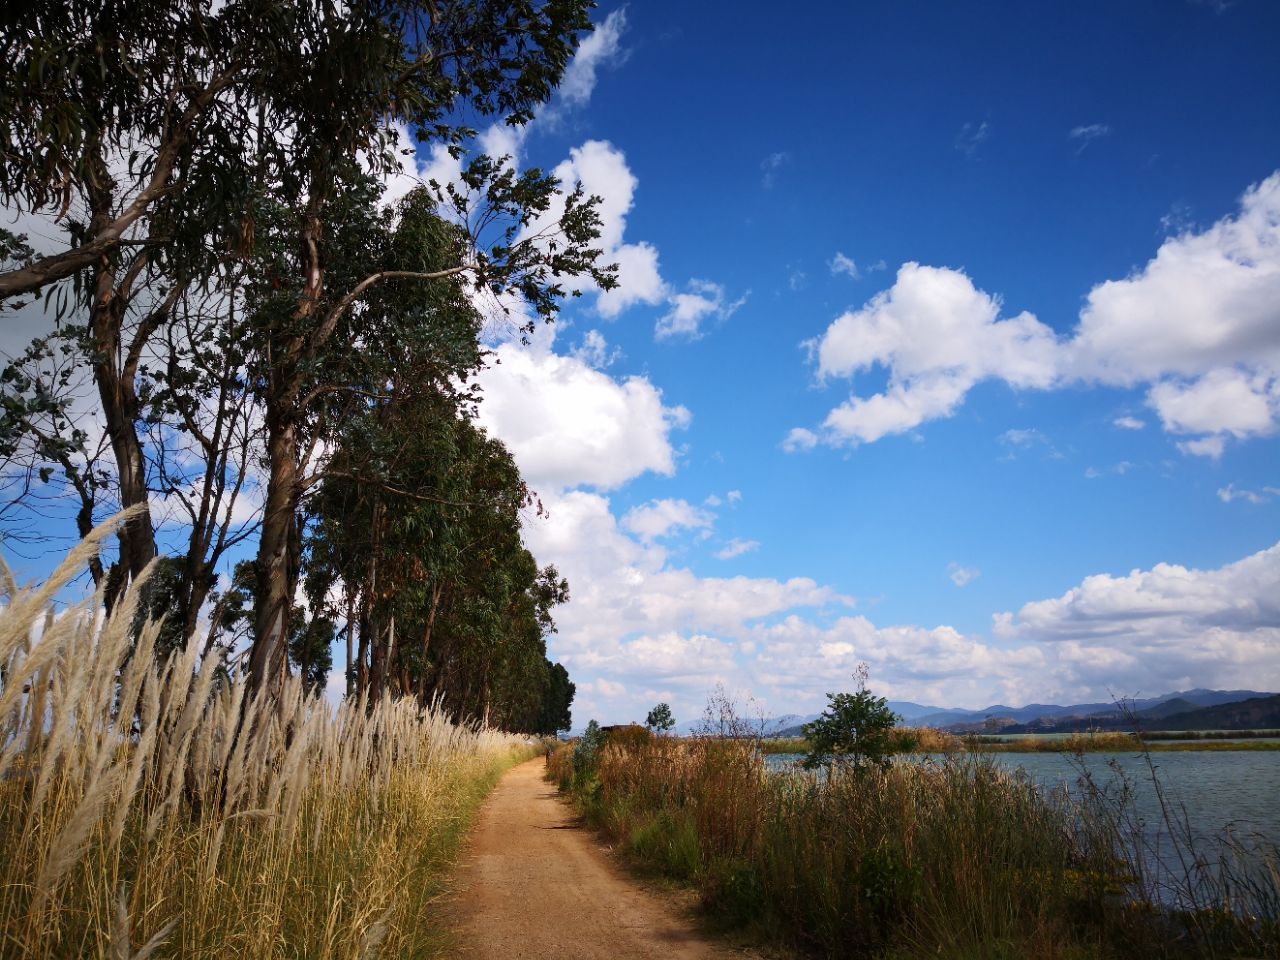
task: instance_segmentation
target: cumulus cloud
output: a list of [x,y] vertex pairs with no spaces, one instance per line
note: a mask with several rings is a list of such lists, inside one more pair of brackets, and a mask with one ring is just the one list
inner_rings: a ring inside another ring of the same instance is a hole
[[[527,519],[526,538],[540,562],[552,562],[570,581],[573,601],[556,614],[560,631],[553,640],[553,656],[565,662],[576,680],[590,681],[602,675],[643,699],[645,690],[673,689],[673,705],[686,715],[699,707],[716,679],[745,678],[742,644],[754,623],[792,610],[847,606],[852,600],[807,578],[702,577],[687,568],[671,564],[660,542],[662,533],[685,521],[700,530],[703,511],[681,501],[649,503],[617,521],[608,498],[598,493],[572,490],[544,497],[550,517]],[[600,698],[587,692],[574,712],[582,719],[605,716],[625,719],[629,701]]]
[[606,339],[598,330],[590,330],[585,333],[581,341],[570,351],[570,355],[588,366],[601,371],[612,365],[621,356],[621,352],[618,348],[610,349]]
[[1027,603],[1016,613],[998,614],[994,619],[994,634],[1007,640],[1035,643],[1053,651],[1058,676],[1063,683],[1153,693],[1193,686],[1230,686],[1272,689],[1280,682],[1280,661],[1274,655],[1280,644],[1280,548],[1280,544],[1214,570],[1200,570],[1166,562],[1122,576],[1095,574],[1056,598]]
[[963,587],[979,577],[981,573],[977,568],[962,565],[957,562],[953,562],[948,565],[948,576],[956,587]]
[[[1214,570],[1198,570],[1168,563],[1124,575],[1092,575],[1058,597],[1030,602],[1015,612],[995,614],[989,636],[961,631],[950,625],[880,624],[847,610],[854,600],[807,578],[706,577],[672,563],[660,543],[662,530],[676,529],[667,519],[650,527],[633,519],[616,520],[606,496],[577,489],[548,497],[549,518],[529,518],[525,534],[541,562],[553,562],[570,580],[574,600],[557,615],[561,630],[552,642],[552,655],[566,663],[582,690],[576,716],[615,720],[638,719],[658,698],[670,701],[680,717],[694,717],[714,683],[752,692],[769,713],[809,712],[820,707],[823,693],[845,684],[859,661],[869,662],[876,691],[895,698],[978,707],[994,702],[1105,700],[1111,692],[1152,694],[1193,686],[1277,688],[1280,670],[1274,655],[1280,636],[1280,545]],[[698,508],[677,501],[672,513],[696,524]],[[954,563],[947,573],[969,584],[978,571]]]
[[[600,235],[598,243],[603,253],[603,263],[617,263],[619,286],[613,290],[598,292],[597,308],[604,317],[613,317],[636,303],[657,304],[666,300],[667,288],[659,269],[657,249],[647,242],[630,242],[625,239],[627,219],[634,205],[638,181],[628,164],[624,153],[608,141],[589,140],[569,151],[569,156],[555,167],[553,172],[567,193],[580,185],[587,195],[601,198],[597,208],[600,219]],[[528,228],[529,235],[535,235],[560,218],[564,202],[554,203],[547,212]]]
[[1159,383],[1150,390],[1148,399],[1167,431],[1177,433],[1229,433],[1237,437],[1269,432],[1273,425],[1273,411],[1280,397],[1280,385],[1262,374],[1251,375],[1234,368],[1221,368],[1210,372],[1195,380],[1186,382],[1170,380]]
[[612,489],[649,470],[667,476],[675,472],[676,458],[670,432],[687,426],[692,416],[685,407],[665,405],[661,391],[644,377],[612,378],[578,358],[508,343],[497,347],[493,358],[477,379],[485,395],[480,411],[480,422],[506,442],[527,481],[541,491],[584,485]]
[[732,301],[727,301],[725,289],[719,284],[710,281],[694,279],[690,281],[686,292],[676,293],[670,296],[671,309],[655,323],[655,338],[660,340],[678,337],[697,339],[703,335],[702,322],[710,318],[721,321],[727,320],[746,302],[746,295]]
[[1074,360],[1078,371],[1112,383],[1131,384],[1169,374],[1195,376],[1213,367],[1238,362],[1258,353],[1274,366],[1280,358],[1280,335],[1276,331],[1277,292],[1280,288],[1280,173],[1244,193],[1239,214],[1222,220],[1200,234],[1188,233],[1166,239],[1153,259],[1132,277],[1101,283],[1089,293],[1074,344]]
[[1117,418],[1112,421],[1113,425],[1119,429],[1132,430],[1140,430],[1145,428],[1146,424],[1144,420],[1131,416],[1126,415]]
[[[1239,211],[1203,231],[1167,238],[1147,264],[1124,279],[1101,282],[1089,292],[1072,337],[1061,339],[1029,313],[1001,318],[999,299],[978,289],[962,271],[906,263],[894,284],[857,310],[843,313],[813,342],[819,380],[847,377],[879,365],[889,373],[885,391],[868,397],[854,395],[831,411],[820,434],[810,430],[792,431],[783,445],[800,450],[819,442],[854,444],[913,429],[924,421],[950,416],[975,384],[990,377],[1024,389],[1045,389],[1070,383],[1147,388],[1147,402],[1185,453],[1220,457],[1228,440],[1273,434],[1280,423],[1280,172],[1244,192]],[[1142,420],[1121,416],[1114,425],[1127,429],[1141,428]]]
[[[875,297],[860,309],[842,314],[812,346],[818,359],[818,378],[849,377],[878,365],[889,371],[886,391],[869,397],[853,396],[829,413],[824,424],[826,439],[838,443],[871,442],[889,434],[905,432],[930,419],[951,415],[970,389],[982,380],[995,376],[1017,387],[1046,387],[1054,382],[1057,341],[1052,331],[1027,313],[1001,319],[999,300],[976,288],[963,272],[908,263],[903,265],[892,288]],[[800,449],[810,440],[806,433],[793,433],[786,443]]]
[[623,516],[621,523],[623,528],[646,542],[669,536],[679,530],[709,530],[714,523],[714,516],[708,512],[692,505],[682,499],[665,498],[634,507]]

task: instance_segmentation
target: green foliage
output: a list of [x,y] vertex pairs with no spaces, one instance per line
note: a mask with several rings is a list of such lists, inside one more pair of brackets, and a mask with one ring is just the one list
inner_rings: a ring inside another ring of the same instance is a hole
[[834,762],[861,772],[873,767],[887,768],[896,746],[892,728],[900,718],[889,709],[885,698],[877,697],[866,688],[865,664],[856,675],[860,688],[854,693],[827,693],[828,707],[818,719],[802,727],[809,751],[802,762],[810,770]]
[[[540,170],[477,154],[474,118],[520,127],[550,98],[589,23],[590,0],[391,0],[334,5],[320,0],[157,0],[128,5],[97,0],[41,0],[16,7],[0,22],[0,202],[59,215],[62,250],[42,257],[13,232],[0,233],[0,298],[44,291],[73,335],[43,344],[6,374],[0,448],[18,452],[41,482],[58,475],[81,500],[81,533],[92,525],[102,485],[127,504],[168,493],[190,516],[190,536],[167,590],[176,630],[189,633],[208,597],[232,621],[254,614],[251,672],[275,685],[286,656],[318,684],[329,627],[351,617],[365,654],[352,679],[372,692],[442,696],[454,715],[531,731],[566,728],[573,685],[544,655],[552,608],[567,597],[567,583],[552,570],[540,570],[518,539],[518,512],[535,504],[505,451],[465,422],[478,399],[470,383],[482,360],[475,292],[517,296],[548,321],[585,280],[607,289],[616,284],[616,268],[600,262],[598,200]],[[211,598],[219,558],[255,533],[229,521],[250,464],[269,476],[251,605],[238,592]],[[403,129],[462,160],[461,186],[429,184],[388,208],[381,201],[383,174],[399,168]],[[68,412],[65,387],[87,373],[112,417],[113,463],[136,465],[137,476],[100,472]],[[130,576],[158,551],[153,528],[139,521],[127,531]],[[365,519],[366,544],[319,529],[335,504]],[[355,605],[339,611],[319,586],[328,573]],[[308,586],[310,618],[291,617],[298,581]],[[207,410],[231,413],[210,425]]]
[[558,663],[548,663],[546,691],[544,695],[538,728],[534,732],[544,735],[552,735],[569,729],[572,724],[571,706],[576,692],[576,685],[570,680],[566,669]]
[[580,779],[587,777],[595,770],[600,749],[605,744],[605,736],[598,723],[593,718],[588,724],[583,734],[578,740],[573,749],[572,761],[575,778]]
[[323,615],[308,617],[305,608],[296,607],[290,622],[290,633],[288,649],[289,661],[298,671],[307,690],[313,693],[322,691],[332,666],[332,656],[331,647],[338,630],[333,620]]
[[675,727],[675,721],[670,706],[663,701],[650,710],[646,718],[645,725],[651,730],[662,735]]
[[628,830],[627,849],[644,863],[656,867],[666,875],[682,881],[690,881],[696,878],[701,867],[701,851],[695,820],[688,812],[663,809],[648,817],[643,817]]

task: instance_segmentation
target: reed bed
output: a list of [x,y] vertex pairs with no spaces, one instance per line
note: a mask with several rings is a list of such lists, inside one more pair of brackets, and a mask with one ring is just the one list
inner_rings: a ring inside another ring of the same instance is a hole
[[455,726],[439,711],[420,709],[411,702],[345,703],[335,709],[291,679],[280,702],[246,701],[247,686],[194,636],[185,649],[166,657],[156,655],[157,623],[133,629],[141,583],[135,584],[107,618],[99,594],[55,612],[51,602],[112,528],[106,525],[71,553],[45,584],[21,590],[3,573],[4,606],[0,613],[0,955],[36,958],[281,957],[349,958],[430,955],[441,941],[433,899],[440,891],[443,870],[476,806],[505,767],[532,750],[525,741],[502,733]]
[[[1089,957],[1280,956],[1275,903],[1266,914],[1222,910],[1225,887],[1199,888],[1210,900],[1179,912],[1158,904],[1124,799],[1099,790],[1043,792],[1026,776],[966,753],[939,761],[896,762],[886,770],[767,773],[754,741],[654,739],[646,743],[604,743],[588,765],[574,763],[575,745],[562,746],[549,760],[549,776],[574,796],[586,815],[645,867],[697,886],[708,909],[731,923],[824,957]],[[1271,893],[1279,887],[1272,864]]]

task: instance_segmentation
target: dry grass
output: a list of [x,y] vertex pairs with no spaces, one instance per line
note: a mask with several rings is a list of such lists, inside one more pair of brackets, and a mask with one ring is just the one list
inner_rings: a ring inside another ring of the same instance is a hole
[[161,661],[154,653],[157,624],[132,631],[139,585],[134,585],[110,618],[102,618],[100,595],[55,613],[49,603],[112,528],[105,527],[70,554],[50,580],[35,590],[18,590],[5,572],[5,601],[0,620],[0,955],[31,957],[290,957],[347,958],[429,954],[438,936],[431,900],[439,893],[442,872],[471,813],[503,768],[529,748],[509,735],[454,726],[437,712],[419,710],[411,702],[347,703],[335,710],[291,681],[280,704],[244,703],[246,685],[223,670],[216,656],[201,659],[202,639],[194,636],[186,650]]
[[[979,755],[962,754],[939,762],[904,760],[886,770],[767,773],[754,743],[748,740],[655,740],[649,743],[603,745],[591,765],[574,764],[573,745],[562,746],[549,761],[549,776],[572,793],[586,815],[640,863],[698,887],[709,909],[732,923],[826,956],[1069,958],[1280,956],[1276,863],[1267,859],[1272,879],[1240,872],[1234,877],[1212,862],[1193,863],[1196,896],[1178,898],[1189,910],[1164,909],[1143,867],[1142,825],[1128,822],[1133,810],[1124,799],[1085,789],[1083,798],[1042,791],[1028,778]],[[1223,847],[1236,867],[1258,859],[1244,847]],[[1224,913],[1224,904],[1247,909]]]

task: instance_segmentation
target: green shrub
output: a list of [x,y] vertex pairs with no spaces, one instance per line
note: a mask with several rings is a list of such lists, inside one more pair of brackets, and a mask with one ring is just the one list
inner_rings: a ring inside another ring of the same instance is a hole
[[674,879],[685,881],[696,879],[701,869],[701,855],[698,835],[692,818],[678,811],[661,810],[657,813],[643,817],[631,828],[627,844],[628,852]]

